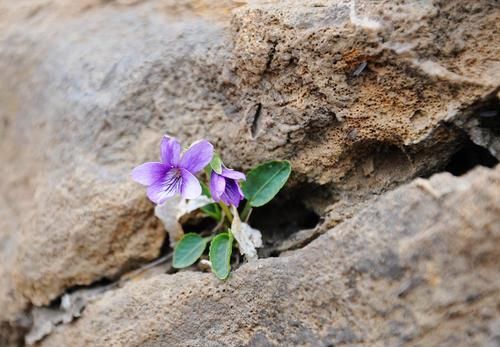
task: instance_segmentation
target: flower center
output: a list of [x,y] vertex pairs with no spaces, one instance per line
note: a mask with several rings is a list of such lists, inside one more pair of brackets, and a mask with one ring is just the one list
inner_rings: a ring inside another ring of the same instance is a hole
[[177,168],[175,168],[171,170],[173,175],[175,178],[176,179],[180,178],[182,175],[181,169]]

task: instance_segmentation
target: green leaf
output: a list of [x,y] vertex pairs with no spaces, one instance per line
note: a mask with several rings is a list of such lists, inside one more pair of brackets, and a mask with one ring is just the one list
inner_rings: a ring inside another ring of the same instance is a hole
[[287,181],[291,172],[291,165],[289,161],[268,161],[256,167],[249,172],[248,172],[246,181],[243,182],[242,187],[246,200],[247,199],[251,206],[256,207],[264,205],[274,198],[276,194],[280,191]]
[[173,257],[173,267],[178,269],[187,267],[195,263],[200,257],[203,253],[206,247],[207,241],[199,235],[195,233],[187,233],[177,244],[175,247]]
[[[214,204],[209,204],[202,207],[200,209],[209,216],[216,220],[216,221],[220,221],[220,220],[222,216],[220,208],[217,203],[212,203]],[[206,185],[205,183],[201,182],[200,181],[202,189],[202,194],[210,198],[211,198],[211,195],[209,189]]]
[[209,255],[210,263],[211,261],[212,270],[217,277],[222,280],[227,278],[230,272],[230,260],[232,249],[233,238],[231,234],[226,232],[217,235],[212,241],[210,246]]
[[216,221],[220,221],[221,217],[222,217],[220,207],[216,204],[208,204],[210,205],[206,205],[200,208],[202,211],[210,217],[216,220]]
[[220,156],[216,153],[215,153],[210,163],[210,166],[216,173],[221,174],[222,172],[222,160]]

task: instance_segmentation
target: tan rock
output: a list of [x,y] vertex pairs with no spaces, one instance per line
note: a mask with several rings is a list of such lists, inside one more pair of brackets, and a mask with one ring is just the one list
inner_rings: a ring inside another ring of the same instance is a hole
[[[498,28],[498,5],[490,1],[429,1],[423,6],[407,3],[352,1],[251,1],[247,4],[224,1],[215,6],[207,1],[166,1],[32,0],[0,3],[0,157],[3,163],[0,167],[0,277],[0,321],[14,321],[30,304],[46,305],[72,287],[119,276],[122,272],[158,255],[165,236],[141,187],[131,182],[128,175],[132,167],[144,161],[156,159],[160,135],[167,132],[187,142],[204,136],[214,142],[229,165],[245,169],[264,159],[291,159],[295,174],[291,186],[300,189],[305,181],[334,196],[322,204],[334,203],[340,196],[384,191],[421,174],[431,173],[442,167],[461,140],[457,127],[448,125],[470,113],[470,108],[498,91],[500,45],[494,45]],[[303,195],[305,200],[317,197],[315,192]]]
[[339,225],[306,247],[282,257],[263,259],[242,266],[225,282],[218,281],[212,274],[185,272],[169,275],[159,275],[151,279],[128,284],[123,288],[109,292],[85,310],[81,319],[71,325],[65,326],[42,342],[41,346],[232,346],[252,345],[301,346],[356,345],[387,346],[410,345],[435,346],[483,346],[498,340],[500,285],[500,218],[500,166],[494,170],[478,169],[463,177],[455,178],[448,174],[440,174],[427,181],[414,182],[385,195],[351,219]]

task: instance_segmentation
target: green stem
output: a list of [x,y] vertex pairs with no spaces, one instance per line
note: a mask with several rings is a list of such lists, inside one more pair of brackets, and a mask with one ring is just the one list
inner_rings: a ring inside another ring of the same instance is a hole
[[248,220],[252,211],[252,207],[249,202],[250,201],[247,201],[241,214],[241,219],[246,223]]
[[225,219],[225,212],[223,211],[221,211],[221,217],[216,226],[212,229],[211,233],[214,234],[224,225]]
[[211,235],[203,238],[207,243],[211,241],[216,235]]
[[248,214],[244,220],[245,223],[249,223],[248,222],[253,210],[253,208],[250,208]]
[[224,212],[224,213],[228,219],[231,224],[233,220],[233,217],[227,205],[222,202],[219,202],[219,204],[221,208]]

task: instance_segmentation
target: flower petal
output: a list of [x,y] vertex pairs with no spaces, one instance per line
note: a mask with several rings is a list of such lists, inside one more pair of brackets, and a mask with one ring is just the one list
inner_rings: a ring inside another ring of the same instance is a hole
[[231,224],[231,232],[236,240],[241,254],[244,254],[249,261],[256,260],[258,257],[257,252],[255,248],[262,247],[262,236],[260,231],[256,229],[251,228],[248,224],[241,222],[238,212],[236,207],[232,206],[231,211],[233,214],[233,220]]
[[188,150],[184,153],[180,161],[179,166],[189,171],[194,174],[202,170],[205,166],[209,164],[213,156],[213,146],[208,141],[204,140],[200,140],[192,144]]
[[165,174],[168,169],[163,163],[155,162],[148,162],[136,167],[132,170],[131,175],[132,179],[140,184],[148,186],[163,178]]
[[169,235],[170,241],[170,245],[173,247],[175,243],[183,237],[184,233],[182,226],[179,222],[179,215],[182,215],[181,207],[185,205],[184,202],[185,200],[180,196],[175,196],[168,199],[162,203],[157,205],[154,210],[155,216],[159,218],[163,223],[165,229]]
[[225,177],[237,180],[245,180],[246,178],[244,173],[231,169],[228,169],[224,167],[223,166],[221,175]]
[[191,199],[186,202],[184,210],[184,214],[190,213],[196,210],[209,204],[215,203],[214,202],[214,200],[204,195],[201,195],[197,197],[192,199]]
[[241,190],[241,189],[236,181],[231,179],[226,179],[226,185],[224,193],[221,195],[221,199],[224,203],[238,207],[239,203],[243,198],[243,194]]
[[147,194],[151,201],[157,204],[161,204],[174,195],[180,193],[183,181],[182,172],[178,169],[170,169],[165,174],[164,178],[157,181],[148,187]]
[[181,146],[179,142],[175,138],[164,135],[160,147],[160,157],[162,162],[170,167],[174,167],[178,165],[181,151]]
[[182,182],[180,194],[186,199],[194,199],[200,196],[202,192],[201,186],[197,178],[186,169],[180,169],[182,173]]
[[222,195],[225,189],[226,183],[225,178],[213,171],[212,171],[210,179],[210,190],[212,197],[216,202],[220,201]]

